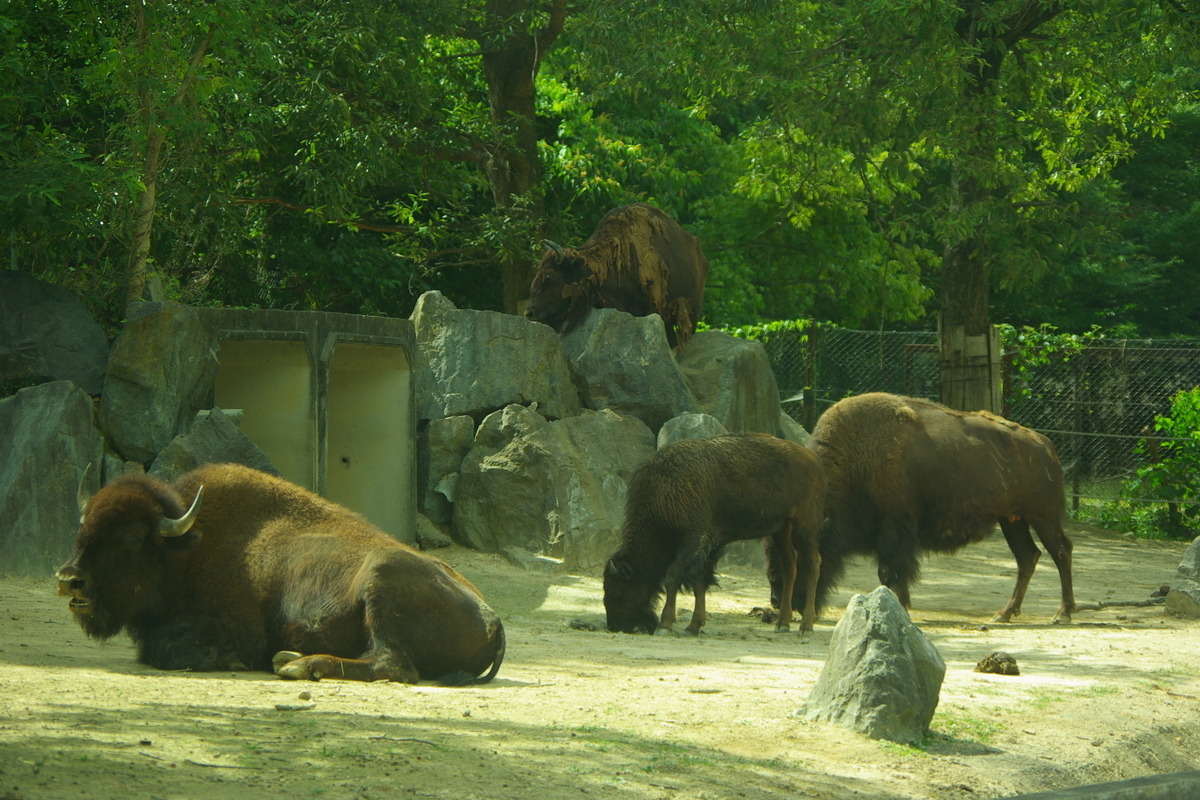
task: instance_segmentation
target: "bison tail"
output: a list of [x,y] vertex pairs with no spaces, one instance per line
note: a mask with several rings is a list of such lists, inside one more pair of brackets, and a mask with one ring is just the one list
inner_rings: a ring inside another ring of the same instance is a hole
[[495,654],[491,667],[487,674],[477,677],[468,672],[461,670],[454,671],[443,676],[438,680],[439,685],[448,686],[463,686],[484,684],[491,681],[497,675],[504,658],[506,649],[506,639],[503,624],[498,621],[494,637],[496,647]]

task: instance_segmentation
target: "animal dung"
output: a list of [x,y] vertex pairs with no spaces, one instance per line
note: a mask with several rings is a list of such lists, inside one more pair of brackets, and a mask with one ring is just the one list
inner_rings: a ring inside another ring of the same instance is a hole
[[568,627],[575,630],[586,631],[597,631],[602,630],[601,626],[593,622],[583,619],[577,618],[568,622]]
[[1006,675],[1021,675],[1016,660],[1009,653],[1002,651],[995,651],[978,662],[974,671],[984,673]]

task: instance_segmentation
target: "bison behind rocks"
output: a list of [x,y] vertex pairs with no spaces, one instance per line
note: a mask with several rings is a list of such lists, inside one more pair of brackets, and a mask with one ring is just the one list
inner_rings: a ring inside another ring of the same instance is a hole
[[236,464],[201,466],[172,485],[142,475],[120,478],[89,499],[81,497],[81,526],[73,556],[58,570],[59,594],[71,597],[69,607],[89,637],[106,639],[125,629],[135,641],[141,662],[164,670],[272,669],[285,678],[415,681],[423,677],[451,683],[484,682],[495,676],[504,657],[505,639],[501,621],[473,585],[447,565],[395,541],[359,515],[281,479]]
[[[675,620],[676,595],[680,585],[693,588],[696,606],[686,632],[696,635],[706,620],[705,591],[715,583],[713,570],[726,545],[735,540],[773,537],[777,552],[784,553],[784,599],[792,597],[791,584],[799,579],[810,589],[803,599],[802,631],[811,631],[815,617],[815,575],[819,568],[816,537],[821,521],[825,481],[820,465],[811,450],[791,442],[761,434],[738,434],[680,441],[667,446],[639,467],[632,477],[628,491],[622,544],[607,564],[604,575],[604,599],[609,630],[616,632],[669,632]],[[791,605],[785,601],[775,630],[785,631],[789,628]],[[665,586],[666,598],[660,621],[653,608]]]
[[821,532],[821,571],[816,593],[818,608],[842,574],[848,555],[874,554],[880,582],[893,590],[904,605],[910,606],[909,587],[919,576],[919,555],[926,551],[953,552],[988,535],[998,522],[1019,565],[1016,585],[1011,598],[995,619],[1006,622],[1018,614],[1040,553],[1029,532],[1032,526],[1059,569],[1063,601],[1053,620],[1067,622],[1075,608],[1072,585],[1072,544],[1060,524],[1064,510],[1062,469],[1053,444],[1043,435],[986,412],[958,412],[926,400],[875,392],[845,399],[832,406],[818,419],[809,444],[820,458],[828,480],[826,520]]

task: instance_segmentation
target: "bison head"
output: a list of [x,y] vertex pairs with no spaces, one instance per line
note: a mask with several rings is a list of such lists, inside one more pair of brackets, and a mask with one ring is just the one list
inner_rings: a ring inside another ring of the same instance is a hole
[[144,476],[125,477],[104,488],[89,500],[80,488],[81,525],[72,557],[57,571],[58,595],[70,597],[69,607],[89,638],[108,639],[132,621],[152,619],[164,609],[170,563],[199,541],[199,534],[190,531],[200,509],[202,487],[185,513],[179,495],[167,484]]
[[658,586],[636,574],[632,563],[619,551],[609,560],[604,573],[604,599],[607,627],[612,632],[635,633],[639,632],[654,633],[659,623],[658,615],[654,611],[654,605],[660,591]]
[[586,283],[593,273],[578,250],[564,248],[546,239],[544,243],[547,248],[532,282],[525,315],[529,320],[545,323],[560,333],[566,333],[574,329],[590,311],[595,301],[594,288]]

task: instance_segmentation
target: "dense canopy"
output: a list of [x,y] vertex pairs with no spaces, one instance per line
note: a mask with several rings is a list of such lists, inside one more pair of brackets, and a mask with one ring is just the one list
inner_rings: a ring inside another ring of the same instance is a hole
[[1200,111],[1195,103],[1200,7],[1192,0],[1146,2],[1014,0],[796,2],[644,0],[402,0],[380,4],[327,0],[285,2],[14,0],[0,8],[0,222],[11,268],[27,270],[79,293],[111,328],[121,320],[126,300],[151,294],[186,302],[407,315],[420,292],[436,287],[462,307],[520,310],[543,238],[578,245],[608,208],[635,201],[657,204],[699,237],[712,264],[704,316],[709,325],[810,317],[856,326],[1016,323],[1084,330],[1095,324],[1145,336],[1200,335],[1200,301],[1191,290],[1200,266],[1195,234],[1200,206]]

